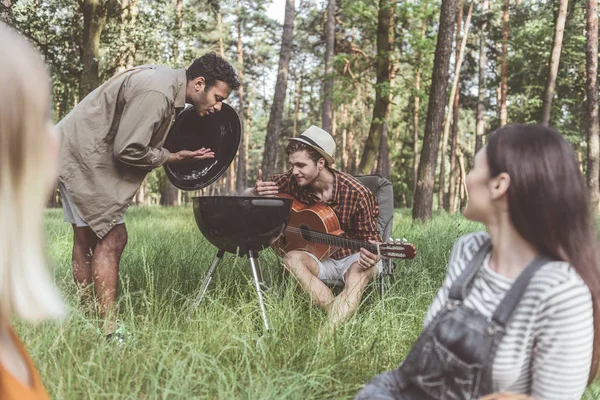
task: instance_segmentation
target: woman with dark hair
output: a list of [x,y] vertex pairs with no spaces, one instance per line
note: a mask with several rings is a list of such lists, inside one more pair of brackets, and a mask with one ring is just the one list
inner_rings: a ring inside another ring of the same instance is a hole
[[467,178],[468,203],[464,212],[465,218],[485,224],[488,232],[477,232],[459,238],[453,247],[444,283],[429,308],[424,323],[424,330],[402,364],[395,370],[376,376],[357,395],[356,399],[475,399],[494,392],[513,393],[516,399],[530,394],[537,400],[555,399],[559,400],[580,399],[588,383],[596,376],[599,354],[599,326],[600,264],[595,230],[586,187],[573,151],[565,139],[555,130],[539,125],[512,125],[503,127],[491,135],[487,145],[476,155],[473,168]]

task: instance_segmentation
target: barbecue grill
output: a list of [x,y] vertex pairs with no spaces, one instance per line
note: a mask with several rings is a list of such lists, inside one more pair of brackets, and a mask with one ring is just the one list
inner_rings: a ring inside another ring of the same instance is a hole
[[200,304],[208,288],[213,274],[223,257],[225,252],[241,255],[248,257],[256,290],[258,297],[265,329],[270,330],[263,300],[261,287],[262,277],[258,255],[260,251],[269,246],[278,238],[287,225],[293,199],[287,198],[247,197],[223,196],[212,196],[210,197],[193,197],[193,209],[196,222],[200,230],[207,240],[219,249],[204,280],[199,293],[194,304],[194,308]]
[[[270,245],[283,231],[287,225],[292,201],[288,199],[255,197],[215,196],[217,197],[193,197],[193,209],[196,222],[201,232],[209,242],[219,249],[202,284],[201,289],[190,312],[200,304],[208,288],[213,274],[226,252],[248,257],[259,301],[265,328],[269,329],[261,288],[262,276],[258,256],[259,252]],[[164,147],[173,153],[182,150],[196,150],[203,147],[215,151],[215,158],[184,163],[164,165],[166,176],[175,187],[184,190],[199,190],[216,181],[227,169],[235,157],[241,138],[241,125],[238,115],[232,107],[224,103],[220,111],[200,118],[193,108],[187,108],[180,113],[168,134]]]

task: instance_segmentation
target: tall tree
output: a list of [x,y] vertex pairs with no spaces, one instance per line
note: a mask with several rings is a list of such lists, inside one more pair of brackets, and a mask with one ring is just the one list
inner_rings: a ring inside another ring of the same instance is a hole
[[446,171],[445,167],[446,161],[447,143],[450,129],[452,125],[452,119],[454,115],[453,109],[455,104],[459,104],[457,94],[461,68],[468,36],[473,6],[473,1],[471,1],[465,24],[465,31],[461,40],[461,32],[460,25],[462,24],[463,8],[463,1],[459,0],[459,4],[456,25],[457,23],[455,65],[453,81],[449,98],[452,102],[450,103],[444,127],[441,146],[440,163],[439,190],[438,194],[440,206],[447,210],[449,205],[445,201],[445,193],[446,187],[445,183]]
[[247,154],[246,150],[249,137],[249,133],[245,125],[244,83],[244,54],[242,38],[242,14],[243,12],[241,0],[237,0],[238,11],[237,26],[237,51],[238,73],[241,84],[238,90],[239,104],[239,115],[242,128],[242,135],[239,147],[237,164],[236,191],[241,194],[246,187],[248,178],[246,164],[247,166]]
[[366,141],[359,166],[359,172],[365,174],[369,174],[373,167],[379,150],[384,124],[388,117],[391,97],[391,88],[394,82],[394,72],[392,62],[392,50],[394,39],[394,3],[390,0],[379,0],[378,22],[377,35],[377,59],[376,63],[377,77],[375,103],[370,127],[368,137]]
[[559,8],[555,26],[552,51],[549,62],[547,80],[543,101],[542,124],[547,126],[549,124],[554,93],[560,60],[564,30],[566,20],[568,5],[568,0],[559,0]]
[[[226,192],[230,193],[234,193],[236,190],[236,174],[237,160],[234,159],[230,165],[227,171],[226,182]],[[224,41],[224,36],[221,10],[216,12],[217,20],[218,41],[219,55],[223,58],[225,58]]]
[[270,177],[276,171],[277,167],[278,141],[281,134],[281,128],[286,95],[289,66],[292,51],[293,43],[294,13],[294,0],[287,0],[286,3],[284,23],[281,46],[278,72],[274,95],[268,124],[263,153],[262,167],[262,171],[265,177]]
[[446,210],[451,213],[456,212],[455,202],[456,198],[456,186],[459,173],[457,163],[457,154],[459,130],[460,100],[460,90],[455,94],[454,102],[452,124],[451,146],[450,157],[450,170],[448,190],[447,198],[444,203],[447,207]]
[[121,0],[121,15],[119,39],[120,43],[120,51],[117,71],[121,72],[133,67],[135,62],[136,47],[135,40],[132,39],[131,35],[135,28],[137,17],[139,11],[138,6],[138,0]]
[[84,97],[98,86],[100,82],[99,69],[99,60],[100,56],[99,52],[101,35],[106,23],[108,8],[112,0],[79,0],[79,5],[83,15],[84,21],[84,25],[81,50],[83,66],[79,88],[79,96],[81,100]]
[[485,74],[487,61],[486,46],[486,32],[488,23],[490,4],[489,0],[482,0],[483,6],[482,16],[483,20],[480,33],[479,54],[478,97],[476,113],[476,132],[475,155],[483,145],[483,136],[485,132],[485,126],[486,122],[485,113],[485,87],[486,83]]
[[599,127],[598,88],[597,78],[598,74],[598,11],[597,0],[586,0],[586,17],[587,21],[586,28],[587,33],[586,48],[586,88],[587,96],[586,100],[587,122],[587,183],[590,193],[592,205],[595,212],[599,211],[600,201],[599,175],[600,171],[600,150]]
[[182,36],[182,32],[181,32],[183,20],[183,0],[172,0],[175,13],[175,16],[172,47],[173,60],[173,64],[177,66],[180,54],[179,46]]
[[[180,50],[179,47],[182,35],[181,36],[181,31],[183,23],[183,0],[172,0],[172,4],[174,11],[174,21],[173,25],[174,29],[173,34],[173,41],[171,44],[172,56],[171,61],[173,65],[177,65],[180,54]],[[162,186],[163,190],[161,192],[161,204],[165,206],[175,206],[180,205],[181,194],[179,189],[172,184],[167,178]]]
[[325,54],[325,77],[323,87],[322,118],[322,128],[329,133],[334,134],[332,130],[333,110],[333,84],[334,86],[333,62],[335,54],[335,27],[336,23],[335,19],[336,9],[336,0],[328,0],[326,25],[325,32],[326,49]]
[[[415,78],[415,89],[413,115],[413,194],[416,187],[418,171],[419,149],[418,143],[419,141],[419,126],[420,104],[421,96],[420,92],[421,88],[421,76],[423,68],[423,54],[420,48],[417,51],[417,55],[416,60],[417,70]],[[425,36],[427,30],[428,16],[428,0],[426,0],[423,9],[423,17],[421,25],[421,32],[420,37],[422,42]]]
[[452,48],[453,35],[457,11],[457,0],[442,0],[441,7],[438,35],[435,52],[431,86],[430,87],[428,108],[424,134],[423,144],[420,157],[418,179],[413,204],[412,215],[413,219],[424,220],[430,219],[432,214],[435,174],[435,169],[440,138],[441,128],[444,116],[444,110],[448,99],[446,90],[448,85],[450,55]]
[[507,106],[508,76],[508,49],[509,27],[509,12],[510,0],[504,0],[503,7],[502,41],[501,68],[500,91],[500,102],[499,111],[500,127],[506,125],[508,117]]

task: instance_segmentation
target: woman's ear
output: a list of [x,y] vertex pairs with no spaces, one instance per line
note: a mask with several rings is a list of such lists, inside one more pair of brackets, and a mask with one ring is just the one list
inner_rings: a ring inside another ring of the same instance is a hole
[[490,183],[491,196],[493,200],[499,199],[506,194],[510,185],[510,176],[505,172],[501,172],[497,177],[491,178]]

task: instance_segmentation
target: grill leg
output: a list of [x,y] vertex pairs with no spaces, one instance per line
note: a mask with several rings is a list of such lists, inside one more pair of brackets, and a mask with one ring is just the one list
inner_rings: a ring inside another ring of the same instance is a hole
[[248,250],[248,257],[250,264],[254,281],[255,287],[258,297],[265,329],[265,330],[269,331],[269,325],[268,321],[261,288],[261,277],[260,266],[259,261],[257,255],[252,250]]
[[200,304],[204,297],[212,278],[213,274],[223,257],[225,252],[223,249],[219,249],[219,250],[210,267],[204,280],[201,288],[192,306],[189,310],[187,318],[190,319],[192,313]]

